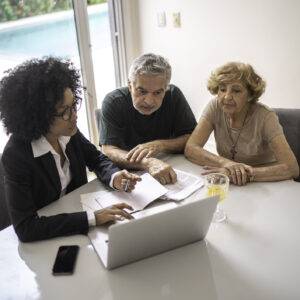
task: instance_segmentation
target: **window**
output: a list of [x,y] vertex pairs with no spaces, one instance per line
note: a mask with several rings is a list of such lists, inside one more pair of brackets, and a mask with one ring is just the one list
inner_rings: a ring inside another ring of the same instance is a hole
[[[82,69],[82,80],[87,89],[85,102],[78,114],[78,126],[85,136],[89,137],[93,142],[97,142],[97,132],[94,121],[94,108],[100,105],[105,94],[115,88],[115,79],[113,54],[110,35],[108,5],[102,0],[93,0],[87,1],[99,4],[89,6],[83,1],[62,0],[58,1],[41,0],[37,2],[32,0],[23,1],[19,0],[12,0],[8,1],[1,1],[0,8],[0,79],[4,76],[4,71],[32,58],[52,55],[70,59],[74,62],[78,69]],[[0,124],[0,152],[2,152],[8,138],[4,132],[2,124]],[[89,37],[89,31],[91,35],[91,43]]]

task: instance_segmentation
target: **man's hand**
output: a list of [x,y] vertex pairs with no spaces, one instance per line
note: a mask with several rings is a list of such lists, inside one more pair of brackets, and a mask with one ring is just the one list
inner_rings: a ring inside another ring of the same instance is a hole
[[170,165],[167,164],[162,161],[158,160],[159,159],[151,158],[149,162],[147,169],[150,174],[151,175],[163,185],[171,183],[175,183],[177,180],[177,176],[175,172]]
[[141,144],[138,145],[129,151],[126,157],[131,163],[136,162],[140,162],[145,156],[145,158],[149,158],[154,156],[159,153],[162,152],[162,144],[161,142],[157,140],[158,141],[152,141],[147,143]]
[[123,191],[125,191],[126,185],[128,180],[130,180],[130,184],[129,184],[127,192],[131,192],[134,188],[137,181],[141,181],[141,179],[138,175],[130,173],[126,170],[122,170],[115,175],[113,182],[113,187],[118,190]]
[[124,203],[122,203],[118,204],[112,205],[103,209],[98,210],[94,212],[95,217],[96,221],[96,225],[101,225],[106,223],[112,221],[120,220],[121,221],[125,219],[134,219],[134,217],[124,210],[125,208],[130,210],[134,209],[130,206]]

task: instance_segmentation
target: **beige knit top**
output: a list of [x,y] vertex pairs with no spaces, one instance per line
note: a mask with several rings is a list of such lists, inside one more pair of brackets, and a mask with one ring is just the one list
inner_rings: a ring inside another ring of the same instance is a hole
[[[241,131],[236,147],[235,161],[247,164],[252,166],[270,163],[276,161],[274,156],[268,147],[268,143],[275,137],[283,133],[283,129],[279,123],[278,118],[274,111],[261,103],[257,103],[257,107],[252,115]],[[225,114],[218,105],[217,97],[208,103],[202,114],[205,119],[210,122],[213,127],[216,142],[217,150],[220,156],[233,160],[231,151],[232,147],[232,139],[234,144],[241,128],[231,128]],[[232,138],[230,138],[230,132]]]

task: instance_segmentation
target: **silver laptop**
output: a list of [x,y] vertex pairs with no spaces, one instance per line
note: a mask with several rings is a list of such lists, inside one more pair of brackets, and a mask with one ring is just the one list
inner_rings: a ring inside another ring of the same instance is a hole
[[219,198],[219,196],[195,200],[187,203],[170,203],[160,206],[151,208],[134,215],[136,219],[129,221],[125,221],[106,227],[102,226],[93,228],[88,234],[95,249],[100,258],[107,269],[111,269],[148,257],[191,243],[202,240],[205,236],[207,232]]

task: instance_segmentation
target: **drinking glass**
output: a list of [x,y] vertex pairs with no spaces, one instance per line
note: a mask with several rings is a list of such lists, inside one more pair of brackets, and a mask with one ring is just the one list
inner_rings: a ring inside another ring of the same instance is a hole
[[[206,197],[210,197],[216,195],[220,195],[219,201],[220,203],[226,196],[228,191],[229,183],[229,179],[226,175],[219,173],[212,173],[205,176]],[[216,210],[213,217],[213,222],[223,222],[227,217],[226,213],[219,207],[219,202],[216,209]]]

